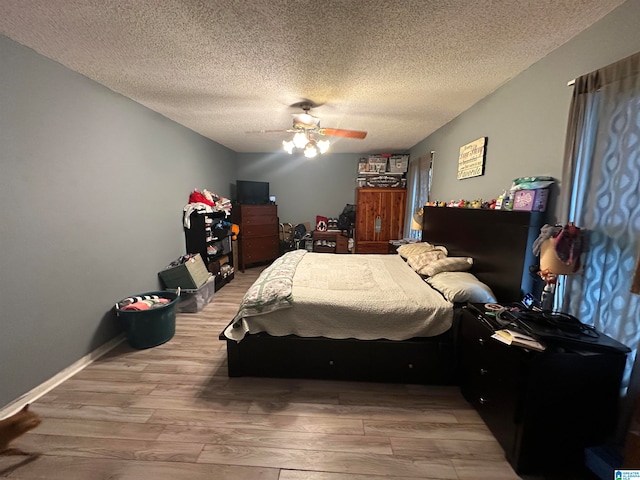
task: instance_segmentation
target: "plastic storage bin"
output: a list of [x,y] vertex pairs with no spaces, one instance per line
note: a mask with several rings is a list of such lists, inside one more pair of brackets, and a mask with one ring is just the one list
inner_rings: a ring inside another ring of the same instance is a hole
[[[216,277],[212,276],[198,289],[181,289],[179,294],[180,296],[180,300],[175,310],[179,313],[196,313],[200,311],[210,302],[214,295],[215,291]],[[176,292],[176,290],[170,290],[168,291]]]
[[179,294],[167,291],[160,291],[146,293],[134,296],[144,296],[155,295],[169,299],[169,303],[159,307],[147,310],[135,311],[137,310],[121,310],[116,307],[117,315],[122,319],[125,329],[127,340],[132,347],[138,349],[144,349],[154,347],[162,344],[170,340],[175,335],[176,306],[179,300]]
[[179,288],[196,289],[202,286],[210,276],[206,266],[199,252],[181,264],[167,267],[158,274],[165,287],[175,289]]

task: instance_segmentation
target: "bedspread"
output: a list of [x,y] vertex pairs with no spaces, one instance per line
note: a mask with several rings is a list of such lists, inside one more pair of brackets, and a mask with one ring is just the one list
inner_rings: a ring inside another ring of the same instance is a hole
[[279,309],[291,307],[293,303],[292,288],[294,275],[298,264],[307,251],[303,250],[295,250],[284,255],[275,260],[269,267],[262,272],[258,278],[245,294],[234,320],[269,313]]
[[312,337],[404,340],[415,337],[440,335],[450,328],[453,320],[453,305],[427,284],[397,255],[340,255],[309,252],[301,255],[297,263],[290,295],[284,295],[287,308],[261,312],[256,315],[244,315],[242,307],[225,333],[225,337],[239,341],[248,333],[266,332],[276,336],[293,335]]

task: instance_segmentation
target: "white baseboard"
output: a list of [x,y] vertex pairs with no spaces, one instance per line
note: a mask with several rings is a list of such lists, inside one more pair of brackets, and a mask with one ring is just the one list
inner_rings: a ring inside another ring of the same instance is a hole
[[44,382],[0,409],[0,420],[16,413],[26,405],[35,401],[92,363],[99,358],[107,353],[126,339],[125,334],[121,334],[109,341],[83,357],[48,380]]

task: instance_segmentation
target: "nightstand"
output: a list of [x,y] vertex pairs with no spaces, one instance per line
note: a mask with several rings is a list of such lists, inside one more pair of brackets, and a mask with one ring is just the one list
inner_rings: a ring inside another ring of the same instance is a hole
[[608,435],[613,433],[616,426],[620,384],[628,350],[622,344],[619,351],[560,346],[547,343],[545,351],[539,352],[506,345],[492,338],[495,329],[501,328],[493,317],[485,312],[482,305],[469,304],[463,310],[458,327],[457,348],[461,391],[466,399],[473,405],[504,450],[507,459],[517,473],[564,472],[584,468],[584,447],[604,443]]

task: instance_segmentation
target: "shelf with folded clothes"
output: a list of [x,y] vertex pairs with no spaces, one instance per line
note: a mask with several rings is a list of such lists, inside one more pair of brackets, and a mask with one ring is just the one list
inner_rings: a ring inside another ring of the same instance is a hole
[[190,215],[189,228],[184,228],[187,253],[200,253],[208,270],[216,277],[216,291],[233,278],[234,268],[233,262],[232,225],[224,212],[193,211]]

